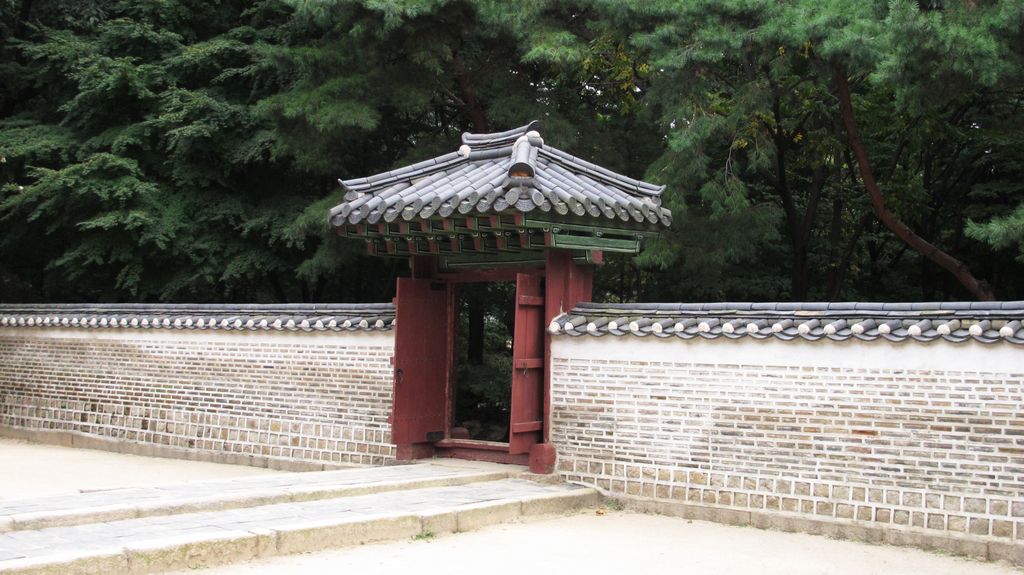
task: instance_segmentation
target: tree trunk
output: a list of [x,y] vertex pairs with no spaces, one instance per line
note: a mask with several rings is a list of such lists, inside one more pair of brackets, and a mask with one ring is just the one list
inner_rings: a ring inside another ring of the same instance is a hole
[[477,96],[472,82],[461,55],[456,54],[453,59],[457,80],[458,80],[464,109],[474,125],[474,129],[479,133],[486,133],[490,131],[489,126],[484,109]]
[[288,299],[285,291],[277,276],[274,273],[267,276],[268,283],[270,284],[277,301],[276,303],[288,303]]
[[792,251],[791,264],[791,287],[790,300],[795,301],[805,301],[808,296],[810,285],[809,253],[812,229],[823,186],[827,177],[822,166],[815,166],[807,204],[802,214],[798,212],[797,206],[788,182],[786,159],[789,137],[782,128],[783,119],[780,99],[776,95],[772,106],[775,123],[772,137],[775,148],[775,189],[780,198],[786,219]]
[[974,276],[966,264],[948,254],[916,234],[888,209],[875,180],[866,150],[860,138],[856,123],[846,71],[839,64],[833,65],[841,116],[846,129],[848,142],[854,154],[864,186],[869,196],[874,213],[885,226],[910,247],[926,258],[954,275],[960,283],[978,299],[982,301],[990,301],[994,299],[994,295],[988,285]]
[[[826,284],[826,293],[831,300],[831,294],[837,291],[837,286],[839,275],[840,244],[842,237],[842,221],[843,203],[842,198],[837,195],[832,202],[832,208],[829,232],[828,269]],[[839,166],[838,161],[835,166]]]
[[28,21],[31,15],[33,4],[33,0],[22,0],[19,11],[19,15],[15,21],[13,32],[13,38],[24,39],[24,36]]
[[827,294],[827,298],[829,301],[838,299],[845,281],[846,274],[849,269],[853,255],[862,234],[873,219],[871,212],[866,212],[860,219],[856,226],[853,234],[849,239],[843,252],[842,256],[836,264],[835,275],[830,281]]

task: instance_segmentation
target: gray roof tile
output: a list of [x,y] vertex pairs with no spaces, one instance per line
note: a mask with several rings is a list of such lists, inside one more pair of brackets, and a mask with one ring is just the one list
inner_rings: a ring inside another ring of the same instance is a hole
[[[333,225],[386,222],[430,217],[436,213],[446,218],[456,212],[467,215],[500,213],[506,210],[554,212],[614,220],[642,222],[668,227],[671,223],[671,212],[660,204],[664,187],[626,177],[547,145],[539,135],[539,123],[533,122],[525,126],[499,133],[483,134],[463,134],[463,151],[455,152],[376,175],[340,181],[346,192],[344,202],[330,210],[330,220]],[[500,196],[521,187],[518,200]]]
[[722,337],[733,339],[748,337],[759,339],[774,338],[786,341],[801,339],[813,341],[823,339],[840,341],[849,339],[903,341],[911,339],[923,342],[942,340],[957,342],[972,340],[984,343],[1006,342],[1024,345],[1024,301],[1008,302],[943,302],[909,303],[822,302],[774,303],[727,302],[717,303],[634,303],[616,304],[582,303],[554,320],[549,327],[550,333],[577,336],[623,335],[713,339]]
[[130,328],[319,331],[389,330],[394,326],[395,310],[393,304],[110,304],[0,304],[0,327]]

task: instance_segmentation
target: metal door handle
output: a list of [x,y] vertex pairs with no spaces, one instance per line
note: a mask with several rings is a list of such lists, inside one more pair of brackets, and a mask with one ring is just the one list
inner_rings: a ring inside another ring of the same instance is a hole
[[396,384],[401,384],[403,379],[403,369],[400,368],[396,369],[395,374]]

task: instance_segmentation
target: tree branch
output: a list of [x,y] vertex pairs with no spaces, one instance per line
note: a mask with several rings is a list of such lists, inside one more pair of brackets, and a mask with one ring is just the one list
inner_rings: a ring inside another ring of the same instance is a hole
[[989,301],[994,299],[994,295],[988,285],[974,276],[966,264],[948,254],[916,234],[889,210],[874,178],[867,153],[859,134],[854,113],[846,70],[840,64],[833,64],[833,68],[841,115],[846,129],[848,142],[856,159],[862,180],[870,199],[873,210],[883,224],[909,246],[926,258],[954,275],[967,290],[980,300]]

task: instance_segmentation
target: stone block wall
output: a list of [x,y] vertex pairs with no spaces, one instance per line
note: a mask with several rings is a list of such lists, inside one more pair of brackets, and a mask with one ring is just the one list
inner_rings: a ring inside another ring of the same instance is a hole
[[184,449],[208,454],[329,463],[383,464],[394,458],[388,419],[391,414],[393,331],[230,331],[170,329],[150,330],[128,328],[78,329],[17,327],[0,329],[0,425],[25,429],[72,432],[103,438]]
[[567,480],[597,486],[613,494],[692,505],[897,528],[1024,544],[1024,351],[1011,344],[888,342],[678,340],[608,337],[554,337],[551,367],[552,440],[558,450],[558,473]]

